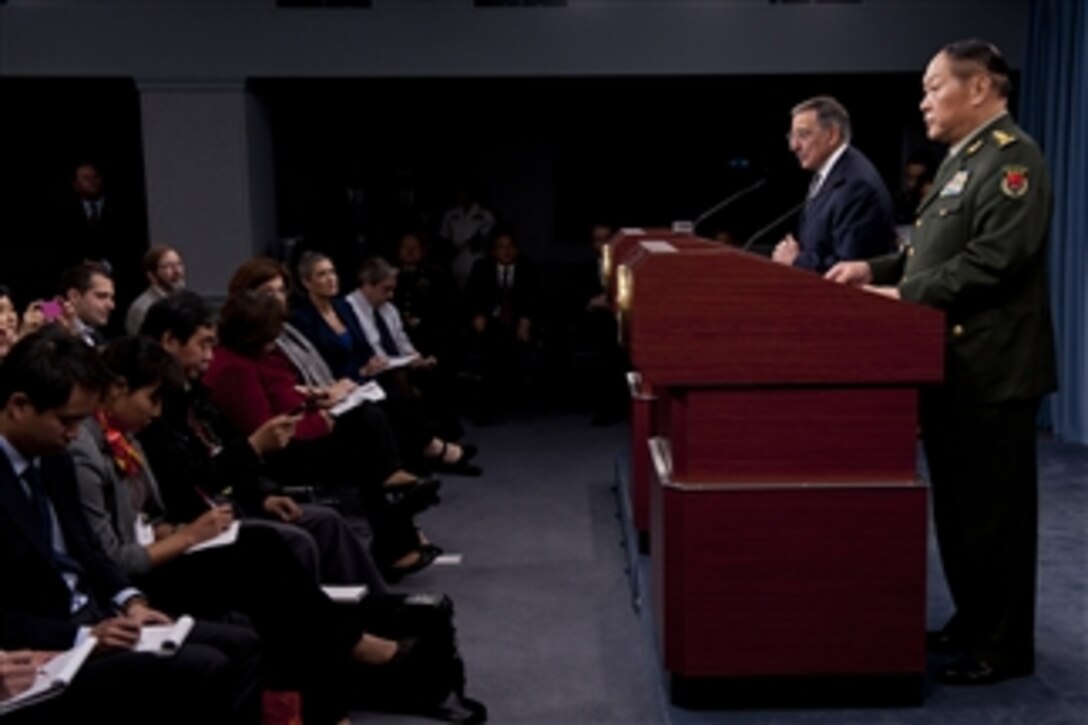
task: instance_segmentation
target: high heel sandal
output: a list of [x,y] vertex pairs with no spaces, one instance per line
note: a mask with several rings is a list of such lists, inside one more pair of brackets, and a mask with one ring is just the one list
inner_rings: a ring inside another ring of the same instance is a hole
[[475,464],[471,463],[471,459],[477,454],[478,449],[475,445],[467,444],[461,446],[461,455],[453,462],[446,461],[445,458],[450,446],[449,442],[443,440],[442,447],[437,455],[432,458],[431,467],[435,471],[456,475],[477,477],[483,474],[482,468]]
[[391,584],[399,583],[404,577],[422,570],[431,565],[445,551],[433,543],[421,544],[415,551],[420,555],[414,563],[403,566],[394,566],[390,565],[383,567],[382,573],[387,582]]

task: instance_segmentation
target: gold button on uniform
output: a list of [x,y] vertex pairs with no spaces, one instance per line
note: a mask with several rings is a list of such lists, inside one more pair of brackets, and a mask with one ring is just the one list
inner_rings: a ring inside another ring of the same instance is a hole
[[943,218],[943,217],[947,216],[948,212],[947,208],[942,207],[939,211],[939,216]]
[[922,226],[922,219],[920,218],[916,220],[915,225],[918,229],[919,228]]
[[963,325],[957,324],[952,327],[952,333],[953,337],[959,337],[963,335],[964,330]]
[[914,256],[915,252],[913,246],[908,246],[906,252],[907,256],[910,257]]

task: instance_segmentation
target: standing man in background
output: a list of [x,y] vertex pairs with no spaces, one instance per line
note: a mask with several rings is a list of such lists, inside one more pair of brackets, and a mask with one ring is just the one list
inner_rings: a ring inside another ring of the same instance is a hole
[[863,262],[843,262],[826,273],[830,280],[869,287],[874,293],[933,306],[947,313],[946,381],[921,392],[921,425],[932,486],[936,533],[955,612],[945,628],[928,636],[930,650],[962,655],[937,674],[941,681],[957,684],[987,684],[1033,672],[1037,533],[1036,413],[1041,396],[1056,389],[1054,349],[1046,277],[1045,239],[1052,205],[1051,187],[1045,162],[1036,144],[1013,122],[1006,109],[1011,88],[1008,66],[996,47],[979,39],[949,43],[932,60],[925,71],[921,108],[929,138],[951,146],[930,193],[921,203],[912,244],[901,252]]
[[891,196],[872,163],[858,150],[850,146],[851,128],[848,112],[836,99],[819,95],[792,108],[791,130],[787,139],[802,168],[814,172],[805,205],[800,218],[797,236],[787,235],[774,249],[772,259],[777,262],[823,273],[839,261],[862,259],[892,251],[895,247],[894,206]]

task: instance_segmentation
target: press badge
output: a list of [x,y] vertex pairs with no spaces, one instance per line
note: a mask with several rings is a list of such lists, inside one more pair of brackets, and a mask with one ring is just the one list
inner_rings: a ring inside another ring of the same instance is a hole
[[940,193],[940,197],[944,197],[957,196],[962,194],[969,177],[969,172],[966,170],[960,170],[945,184]]
[[151,526],[145,513],[141,512],[138,516],[135,522],[135,537],[138,544],[145,547],[155,543],[155,535],[153,527]]

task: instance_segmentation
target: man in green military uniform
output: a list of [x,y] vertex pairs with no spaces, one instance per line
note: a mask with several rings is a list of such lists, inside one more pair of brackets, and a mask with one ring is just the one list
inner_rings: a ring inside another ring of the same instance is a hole
[[921,392],[921,424],[932,486],[935,524],[945,573],[957,612],[946,626],[928,637],[930,649],[961,655],[937,675],[941,681],[959,684],[985,684],[1032,673],[1034,662],[1035,569],[1037,542],[1037,487],[1035,421],[1040,396],[1056,388],[1052,325],[1049,315],[1044,244],[1052,203],[1050,180],[1039,148],[1008,116],[1009,70],[998,50],[989,43],[970,39],[945,46],[929,63],[923,80],[924,96],[921,106],[929,138],[951,145],[930,193],[920,204],[912,244],[899,253],[862,262],[844,262],[827,271],[828,280],[863,286],[873,293],[933,306],[947,313],[946,380]]

